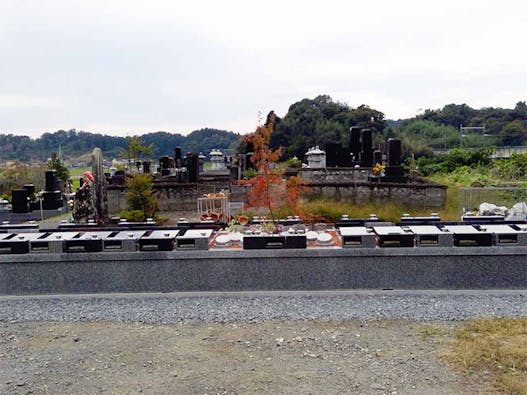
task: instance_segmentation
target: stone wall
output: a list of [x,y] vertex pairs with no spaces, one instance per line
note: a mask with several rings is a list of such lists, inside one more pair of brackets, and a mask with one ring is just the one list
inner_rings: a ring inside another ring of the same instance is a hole
[[367,182],[370,174],[370,168],[334,168],[316,169],[304,168],[298,170],[297,175],[312,182],[324,183],[325,182]]
[[[228,177],[221,177],[212,178],[203,178],[197,183],[154,182],[154,192],[157,197],[159,207],[161,211],[197,211],[197,198],[209,193],[216,193],[222,190],[228,191],[229,187],[229,182]],[[108,188],[108,210],[111,215],[117,215],[121,211],[127,209],[126,196],[126,188],[123,186],[110,185]]]
[[445,205],[447,187],[441,185],[431,184],[422,184],[410,183],[406,184],[392,183],[377,183],[359,182],[351,184],[349,183],[313,183],[309,185],[308,197],[322,197],[339,201],[343,200],[352,202],[358,204],[370,202],[384,202],[389,200],[403,202],[409,206],[414,207],[441,207]]
[[338,201],[342,200],[349,201],[359,204],[369,202],[384,202],[388,200],[403,201],[411,207],[441,207],[445,205],[447,187],[439,184],[427,183],[420,179],[407,183],[397,183],[367,182],[370,175],[370,168],[341,168],[309,169],[298,169],[298,175],[310,181],[308,195],[310,197],[321,197]]
[[[358,204],[368,202],[383,202],[389,200],[404,202],[412,207],[441,207],[445,205],[447,187],[442,185],[423,182],[419,180],[409,183],[394,183],[368,182],[369,168],[333,168],[329,169],[302,169],[297,172],[289,170],[285,173],[285,177],[297,174],[309,181],[307,197],[322,197],[339,201],[350,201]],[[224,174],[201,175],[198,183],[179,183],[158,180],[154,184],[154,189],[158,197],[159,208],[163,211],[188,211],[197,210],[197,198],[209,193],[218,193],[221,189],[229,191],[229,176]],[[109,213],[114,215],[126,209],[126,195],[124,186],[108,186],[108,197]],[[246,191],[248,187],[243,185],[232,185],[230,189],[230,201],[246,202]]]
[[296,290],[374,289],[525,289],[527,285],[527,247],[431,248],[324,249],[272,250],[143,252],[0,255],[0,295],[78,293],[139,292]]

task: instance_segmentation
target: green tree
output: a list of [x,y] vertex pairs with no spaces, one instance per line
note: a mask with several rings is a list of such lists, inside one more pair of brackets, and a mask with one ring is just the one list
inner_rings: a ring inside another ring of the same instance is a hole
[[448,104],[440,110],[426,110],[424,114],[421,117],[421,118],[438,122],[445,124],[450,125],[457,129],[462,125],[466,126],[470,125],[470,119],[478,112],[469,106],[465,104],[458,105],[456,104]]
[[525,120],[527,120],[527,105],[525,101],[521,101],[516,104],[514,111],[516,117],[521,118]]
[[65,183],[69,180],[70,174],[68,168],[64,166],[64,165],[57,156],[57,154],[53,153],[48,161],[48,168],[51,170],[56,170],[58,179],[64,183]]
[[425,144],[432,148],[453,148],[459,146],[459,132],[454,127],[429,120],[415,119],[403,124],[400,130],[401,138],[408,140],[410,144],[420,142]]
[[315,145],[323,146],[328,143],[339,143],[344,145],[349,143],[349,126],[355,126],[374,129],[380,132],[385,128],[386,124],[383,113],[363,105],[354,109],[344,103],[335,102],[329,95],[320,95],[313,99],[304,99],[290,106],[287,114],[282,119],[276,118],[275,128],[271,137],[270,146],[275,147],[283,146],[283,154],[285,158],[295,156],[303,158],[308,149]]
[[132,159],[137,160],[150,157],[153,152],[153,144],[146,145],[143,140],[140,136],[129,136],[125,138],[127,139],[128,145],[125,151],[128,159]]
[[508,146],[523,145],[527,134],[527,128],[523,126],[519,120],[515,120],[506,124],[503,128],[500,133],[501,140],[503,145]]
[[141,219],[145,222],[147,218],[153,218],[158,210],[157,200],[153,192],[153,184],[151,176],[148,174],[137,174],[127,180],[126,184],[127,188],[127,207],[130,212],[140,212]]
[[152,156],[154,147],[153,144],[146,145],[140,136],[129,136],[125,138],[128,143],[126,148],[121,150],[121,156],[127,159],[129,168],[133,163]]
[[207,128],[196,130],[187,135],[182,146],[184,153],[189,152],[193,152],[197,153],[201,152],[206,155],[215,148],[224,151],[225,149],[236,148],[236,144],[240,141],[240,135],[235,133],[222,130]]

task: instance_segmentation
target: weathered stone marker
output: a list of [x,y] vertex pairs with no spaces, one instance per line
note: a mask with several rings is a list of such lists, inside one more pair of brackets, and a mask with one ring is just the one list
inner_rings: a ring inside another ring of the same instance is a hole
[[97,147],[93,149],[91,154],[92,158],[92,173],[94,177],[94,186],[95,194],[94,192],[95,200],[94,205],[97,212],[98,223],[103,223],[107,221],[108,217],[108,209],[107,196],[106,181],[103,168],[103,157],[102,152],[100,148]]

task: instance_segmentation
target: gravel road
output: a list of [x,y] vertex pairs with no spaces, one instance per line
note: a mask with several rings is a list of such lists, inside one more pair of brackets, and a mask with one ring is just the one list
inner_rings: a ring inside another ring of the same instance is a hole
[[96,321],[162,323],[172,323],[184,321],[224,322],[259,322],[267,320],[311,320],[315,319],[340,321],[358,319],[403,319],[417,321],[452,321],[484,316],[527,316],[527,290],[514,290],[506,291],[491,290],[487,291],[346,291],[286,292],[176,293],[164,294],[123,294],[48,296],[0,296],[0,321],[8,322],[25,321]]

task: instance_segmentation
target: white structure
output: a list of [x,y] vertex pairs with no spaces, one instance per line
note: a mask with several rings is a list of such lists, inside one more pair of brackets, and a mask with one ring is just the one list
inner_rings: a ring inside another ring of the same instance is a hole
[[224,156],[222,152],[217,149],[213,149],[209,154],[210,160],[212,164],[212,166],[211,170],[221,170],[225,169],[224,158]]
[[325,151],[321,150],[318,145],[314,147],[310,148],[306,154],[308,164],[308,168],[325,168],[326,166],[326,155]]

